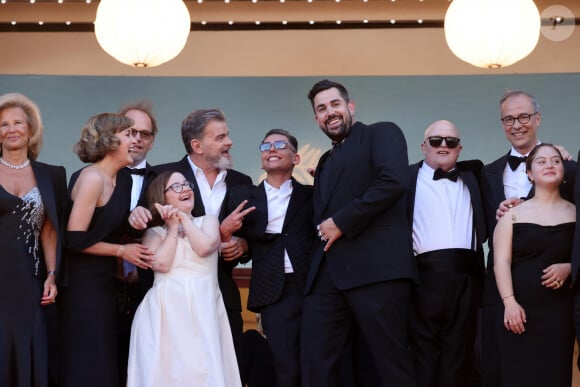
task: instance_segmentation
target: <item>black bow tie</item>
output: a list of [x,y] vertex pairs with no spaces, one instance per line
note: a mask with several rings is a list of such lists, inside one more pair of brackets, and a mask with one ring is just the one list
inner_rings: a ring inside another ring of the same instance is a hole
[[127,167],[126,169],[130,174],[135,175],[144,176],[146,171],[146,168],[129,168]]
[[450,170],[452,171],[445,172],[440,168],[438,168],[434,173],[433,180],[448,179],[453,182],[456,182],[458,178],[458,173],[456,169]]
[[525,163],[527,159],[527,156],[520,157],[516,156],[510,155],[507,160],[510,167],[512,171],[515,171],[522,162]]

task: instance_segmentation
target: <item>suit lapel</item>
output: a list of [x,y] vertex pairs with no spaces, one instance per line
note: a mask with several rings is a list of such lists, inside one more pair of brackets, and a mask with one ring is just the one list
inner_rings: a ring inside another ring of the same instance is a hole
[[476,230],[477,240],[478,246],[485,238],[485,221],[483,211],[483,206],[480,195],[478,183],[475,178],[473,174],[469,172],[465,172],[458,170],[463,181],[463,183],[467,186],[470,193],[470,198],[472,206],[474,219],[473,220],[474,226]]
[[292,177],[292,181],[293,187],[292,192],[286,213],[283,226],[283,230],[285,230],[287,226],[291,221],[294,216],[301,210],[305,203],[306,195],[306,191],[303,185],[299,183]]
[[260,231],[260,233],[265,233],[268,221],[268,209],[267,198],[264,181],[262,181],[258,186],[254,187],[253,192],[253,203],[249,202],[247,207],[254,205],[256,208],[255,215],[259,214],[259,216],[253,216],[256,220],[256,229]]
[[413,219],[415,200],[417,181],[419,168],[422,166],[423,161],[410,166],[411,174],[411,182],[408,193],[407,202],[407,212],[409,221],[409,225],[412,227],[413,223]]

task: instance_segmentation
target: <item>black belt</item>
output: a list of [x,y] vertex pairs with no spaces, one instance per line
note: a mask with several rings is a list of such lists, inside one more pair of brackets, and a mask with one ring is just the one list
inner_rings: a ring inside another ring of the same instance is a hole
[[417,264],[419,272],[436,272],[440,273],[447,272],[452,272],[473,275],[483,274],[484,269],[483,260],[483,252],[480,252],[467,249],[443,249],[441,250],[436,250],[421,254],[416,256]]

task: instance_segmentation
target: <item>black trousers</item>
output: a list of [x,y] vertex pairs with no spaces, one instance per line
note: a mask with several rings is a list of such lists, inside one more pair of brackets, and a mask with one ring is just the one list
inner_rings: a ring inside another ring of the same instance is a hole
[[274,303],[261,308],[262,327],[272,350],[277,379],[278,383],[278,387],[301,387],[300,374],[300,327],[302,311],[303,295],[303,286],[299,286],[293,274],[286,274],[285,279],[284,290],[279,300]]
[[333,282],[326,263],[323,262],[311,291],[304,299],[301,333],[301,357],[302,383],[304,387],[337,387],[339,371],[345,347],[353,331],[355,322],[364,336],[378,372],[382,386],[412,387],[416,385],[412,359],[408,341],[408,321],[412,284],[410,280],[400,279],[370,284],[351,289],[343,290],[337,289]]
[[474,251],[462,249],[444,249],[430,252],[417,256],[420,283],[415,291],[410,322],[410,337],[418,384],[419,387],[467,387],[471,378],[474,355],[474,347],[477,328],[477,316],[482,292],[483,270],[483,256]]

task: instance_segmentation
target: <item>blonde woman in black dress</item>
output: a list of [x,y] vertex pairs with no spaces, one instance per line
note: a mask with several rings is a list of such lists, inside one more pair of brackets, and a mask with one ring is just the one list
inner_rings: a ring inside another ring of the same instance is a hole
[[48,349],[47,313],[52,311],[58,292],[56,282],[61,252],[60,230],[66,202],[66,173],[63,167],[53,166],[36,161],[42,145],[43,127],[38,107],[29,99],[22,94],[12,93],[0,96],[0,245],[2,249],[0,277],[0,385],[14,387],[47,386],[49,377],[48,366],[51,354]]

